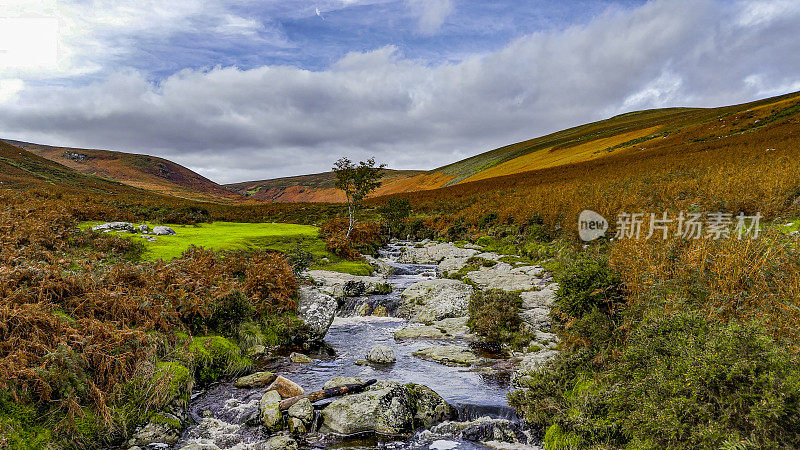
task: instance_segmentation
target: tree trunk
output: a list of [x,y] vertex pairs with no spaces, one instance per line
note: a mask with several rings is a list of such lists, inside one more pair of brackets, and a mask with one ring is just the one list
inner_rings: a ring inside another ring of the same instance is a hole
[[354,226],[354,208],[352,203],[348,198],[348,205],[349,221],[349,225],[346,237],[347,237],[348,241],[349,239]]

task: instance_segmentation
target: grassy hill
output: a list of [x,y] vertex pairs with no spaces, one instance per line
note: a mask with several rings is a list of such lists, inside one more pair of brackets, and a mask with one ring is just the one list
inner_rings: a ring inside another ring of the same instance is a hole
[[9,189],[51,188],[55,186],[62,190],[69,192],[80,192],[91,191],[101,193],[143,193],[139,189],[135,189],[121,183],[105,179],[100,177],[79,172],[0,140],[0,186]]
[[238,194],[178,164],[165,159],[153,156],[104,150],[84,149],[50,146],[17,141],[5,140],[10,144],[83,173],[94,175],[158,193],[196,199],[240,199]]
[[[277,178],[269,180],[253,181],[230,184],[225,187],[251,198],[262,200],[282,202],[345,202],[344,193],[334,187],[335,177],[333,171],[315,174]],[[423,173],[423,171],[386,169],[384,172],[383,181],[386,186],[379,189],[376,195],[396,193],[398,190],[391,190],[386,187],[402,185],[403,181]]]
[[[637,152],[644,148],[658,148],[662,143],[673,142],[669,138],[703,129],[709,131],[702,137],[695,137],[693,143],[715,139],[746,132],[757,132],[768,125],[795,113],[800,96],[796,93],[744,104],[715,108],[670,108],[631,112],[600,121],[571,128],[533,139],[498,148],[427,172],[413,171],[391,171],[384,179],[384,184],[372,196],[423,191],[551,168],[565,167],[596,160],[606,160]],[[343,195],[333,188],[333,173],[326,173],[235,184],[230,187],[258,198],[281,202],[306,201],[340,202],[344,200]]]

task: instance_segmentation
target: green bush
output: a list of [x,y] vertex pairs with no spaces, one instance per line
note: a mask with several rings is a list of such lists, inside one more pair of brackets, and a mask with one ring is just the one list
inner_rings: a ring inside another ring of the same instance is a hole
[[771,339],[766,329],[758,324],[714,324],[694,313],[684,312],[669,316],[656,314],[637,325],[624,345],[618,347],[618,357],[604,364],[597,356],[603,354],[584,347],[561,353],[545,367],[522,378],[520,389],[510,394],[510,402],[545,439],[545,448],[565,448],[555,443],[581,443],[583,448],[800,448],[800,378],[798,357]]
[[610,313],[615,304],[623,300],[623,290],[621,281],[618,274],[611,268],[606,258],[599,255],[580,254],[572,260],[567,262],[556,274],[555,279],[559,284],[559,289],[556,294],[555,307],[559,313],[571,318],[579,318],[595,309]]
[[530,332],[525,329],[519,314],[522,301],[518,293],[499,290],[488,290],[484,292],[478,290],[471,296],[468,309],[469,317],[467,324],[471,331],[482,337],[490,344],[507,345],[514,349],[524,348],[531,340]]

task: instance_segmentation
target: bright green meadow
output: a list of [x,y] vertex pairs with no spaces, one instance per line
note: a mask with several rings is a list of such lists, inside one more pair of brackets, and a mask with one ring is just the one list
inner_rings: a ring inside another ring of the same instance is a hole
[[[142,239],[147,249],[142,259],[149,260],[170,260],[179,256],[192,245],[215,250],[232,250],[269,249],[284,252],[299,248],[312,254],[314,259],[313,269],[329,270],[359,275],[368,275],[372,273],[372,267],[364,261],[347,261],[326,250],[325,243],[319,236],[319,229],[315,226],[284,223],[252,223],[214,222],[194,225],[178,225],[168,224],[177,234],[172,236],[157,236],[153,243]],[[102,222],[87,222],[82,224],[82,228],[89,228]],[[119,233],[134,239],[141,239],[139,234]],[[157,224],[147,223],[152,229]]]

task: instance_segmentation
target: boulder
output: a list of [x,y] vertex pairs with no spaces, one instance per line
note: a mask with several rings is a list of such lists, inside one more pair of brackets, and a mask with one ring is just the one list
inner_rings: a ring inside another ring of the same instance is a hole
[[259,402],[259,412],[262,425],[272,432],[281,430],[283,427],[283,415],[280,409],[281,396],[277,391],[271,390],[265,393],[261,398]]
[[407,263],[426,264],[437,264],[443,260],[449,258],[467,258],[478,253],[478,250],[466,248],[460,248],[449,242],[443,243],[429,243],[423,244],[421,248],[413,247],[406,247],[398,259],[399,262]]
[[128,222],[109,222],[92,227],[92,231],[123,231],[133,233],[137,232],[134,225]]
[[303,388],[294,382],[282,376],[278,376],[267,389],[267,392],[276,391],[283,398],[288,398],[304,394]]
[[366,360],[374,363],[383,364],[387,364],[396,362],[396,358],[393,351],[390,347],[382,345],[377,345],[372,347],[366,356]]
[[418,401],[416,393],[422,389],[392,381],[381,381],[361,393],[350,395],[336,399],[322,410],[323,426],[325,430],[342,435],[369,432],[393,435],[409,433],[417,426],[417,415],[435,421],[439,415],[447,414],[446,407],[439,405],[444,401],[433,391],[425,391],[423,402]]
[[434,391],[427,386],[416,384],[410,384],[406,386],[412,393],[416,400],[416,409],[414,417],[414,423],[415,427],[423,427],[427,428],[435,424],[448,420],[452,420],[456,419],[458,415],[458,411]]
[[479,357],[467,347],[455,345],[445,345],[443,346],[435,346],[423,348],[414,352],[413,355],[420,358],[437,362],[449,366],[469,366],[480,361]]
[[313,286],[303,286],[299,290],[297,309],[299,318],[308,326],[309,332],[308,340],[313,341],[321,341],[324,337],[333,321],[338,304],[334,298],[321,292]]
[[307,433],[308,430],[306,425],[299,418],[289,417],[287,421],[288,428],[290,432],[295,435],[299,435]]
[[312,363],[313,359],[306,355],[301,353],[293,352],[292,352],[289,357],[292,362],[297,363]]
[[464,422],[446,422],[436,425],[426,432],[424,437],[433,438],[441,438],[443,437],[466,440],[465,441],[485,443],[501,443],[523,445],[528,444],[528,439],[519,424],[505,419],[499,419],[483,417],[472,421]]
[[478,270],[470,272],[463,277],[468,279],[483,289],[497,289],[509,292],[514,291],[527,291],[537,289],[542,285],[543,281],[544,269],[539,266],[525,266],[513,268],[507,263],[499,263],[491,267],[484,267]]
[[523,302],[521,306],[520,316],[527,325],[535,329],[542,330],[549,330],[550,326],[550,312],[551,306],[555,298],[555,293],[558,288],[557,283],[553,283],[537,291],[530,291],[522,292],[520,296]]
[[386,317],[388,316],[388,312],[385,306],[381,305],[377,305],[372,312],[372,316],[379,317]]
[[177,443],[180,435],[180,429],[166,423],[149,422],[144,426],[140,428],[136,431],[128,442],[128,446],[137,446],[146,447],[152,444],[165,444],[170,446]]
[[388,276],[394,274],[395,268],[386,262],[375,258],[369,255],[365,255],[364,258],[376,271],[384,276]]
[[[180,448],[182,450],[218,450],[220,447],[225,448],[231,448],[241,441],[242,437],[240,434],[242,426],[238,424],[227,423],[214,418],[203,418],[197,425],[189,430],[185,436],[186,446]],[[159,447],[151,446],[147,450]]]
[[267,371],[258,372],[239,378],[234,382],[234,386],[238,388],[251,388],[267,386],[276,379],[276,375]]
[[271,450],[295,450],[299,447],[297,443],[291,436],[285,435],[277,435],[268,439],[264,444],[264,448]]
[[148,225],[146,224],[142,224],[137,227],[138,232],[144,234],[149,233],[150,229]]
[[176,235],[176,233],[171,227],[165,226],[157,226],[152,229],[152,234],[157,235]]
[[541,350],[525,354],[514,370],[511,381],[516,385],[524,384],[524,382],[533,372],[537,371],[546,365],[548,361],[556,357],[558,353],[557,351],[549,349],[541,349]]
[[472,287],[458,280],[444,279],[432,279],[418,282],[408,287],[401,295],[403,301],[397,311],[398,316],[417,322],[428,323],[447,318],[466,316],[470,297],[473,292]]
[[360,378],[354,377],[338,376],[329,380],[324,384],[323,389],[329,389],[346,385],[353,384],[363,384],[364,380]]
[[381,277],[352,275],[338,272],[319,270],[312,270],[307,272],[307,275],[311,277],[320,290],[338,299],[342,299],[346,297],[356,297],[360,296],[385,293],[385,279]]
[[458,317],[454,318],[448,318],[437,321],[429,325],[415,326],[408,326],[394,333],[395,340],[415,339],[442,340],[464,340],[473,341],[477,340],[466,325],[468,317]]
[[313,422],[314,416],[314,408],[310,400],[306,398],[299,401],[290,407],[287,412],[290,417],[298,419],[305,425],[308,426]]

